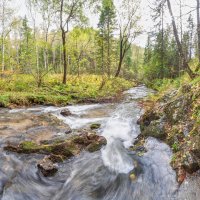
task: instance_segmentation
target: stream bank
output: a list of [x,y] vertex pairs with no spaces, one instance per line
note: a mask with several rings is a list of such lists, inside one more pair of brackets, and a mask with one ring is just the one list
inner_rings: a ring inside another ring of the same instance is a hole
[[168,144],[171,148],[173,152],[173,156],[171,160],[171,165],[177,173],[177,179],[180,184],[185,180],[187,173],[197,175],[200,168],[200,83],[198,82],[194,84],[189,84],[185,85],[178,89],[171,90],[166,92],[158,98],[153,98],[157,100],[143,102],[145,108],[145,112],[138,121],[140,125],[141,129],[141,135],[145,138],[151,136],[163,141]]

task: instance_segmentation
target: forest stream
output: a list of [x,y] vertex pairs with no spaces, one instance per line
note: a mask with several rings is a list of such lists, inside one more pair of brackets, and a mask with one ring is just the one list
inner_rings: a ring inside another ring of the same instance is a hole
[[[170,148],[165,144],[153,138],[148,138],[145,143],[146,152],[142,155],[138,155],[136,152],[129,150],[140,133],[140,129],[137,121],[143,112],[137,101],[147,96],[151,91],[144,86],[140,86],[125,92],[124,99],[121,103],[98,104],[88,105],[76,105],[67,107],[73,115],[67,117],[61,116],[60,111],[66,108],[50,107],[38,107],[26,109],[0,109],[0,199],[5,200],[111,200],[195,200],[199,199],[200,193],[200,180],[193,177],[188,177],[180,187],[176,180],[176,172],[170,167],[170,162],[172,155]],[[57,138],[65,138],[74,133],[65,134],[68,125],[73,130],[78,130],[86,128],[93,123],[98,123],[102,124],[97,134],[104,136],[107,141],[107,145],[97,152],[91,153],[84,151],[79,155],[72,158],[58,165],[58,172],[52,177],[44,177],[38,170],[36,162],[45,155],[33,154],[30,155],[10,153],[3,150],[3,148],[8,141],[17,143],[22,140],[31,139],[39,142],[43,140],[49,140]],[[52,121],[50,116],[54,116],[61,124]],[[136,176],[131,178],[132,173]]]

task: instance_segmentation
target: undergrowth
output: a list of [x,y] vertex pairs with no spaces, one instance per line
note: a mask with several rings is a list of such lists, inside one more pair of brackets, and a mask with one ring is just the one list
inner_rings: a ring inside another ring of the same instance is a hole
[[121,78],[114,78],[106,79],[105,83],[101,89],[100,88],[103,80],[101,76],[93,75],[83,75],[79,77],[75,76],[68,76],[67,85],[61,83],[62,77],[61,75],[48,75],[45,79],[41,87],[38,88],[34,78],[30,75],[18,74],[7,76],[0,79],[0,107],[6,107],[12,104],[17,105],[22,105],[43,104],[66,105],[66,104],[80,102],[89,99],[99,99],[112,97],[118,95],[119,93],[132,87],[135,85],[134,83]]

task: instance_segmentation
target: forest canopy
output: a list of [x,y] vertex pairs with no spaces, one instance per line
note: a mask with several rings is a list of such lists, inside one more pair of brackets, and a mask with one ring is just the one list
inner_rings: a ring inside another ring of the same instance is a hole
[[[193,79],[198,73],[200,57],[200,24],[199,1],[194,1],[191,7],[184,0],[180,0],[178,4],[168,0],[151,1],[144,7],[149,7],[150,17],[153,23],[148,27],[143,27],[141,17],[143,17],[142,12],[143,7],[141,6],[142,0],[123,0],[119,1],[107,0],[25,0],[26,13],[19,15],[14,11],[18,10],[12,4],[12,0],[0,0],[0,21],[1,25],[0,32],[1,43],[0,54],[0,68],[2,74],[28,74],[34,77],[39,88],[48,74],[62,74],[62,83],[66,84],[68,75],[80,76],[84,74],[93,74],[108,78],[121,76],[126,79],[136,80],[140,82],[148,83],[158,79],[179,77],[186,73]],[[134,42],[141,34],[145,35],[147,39],[145,48]],[[90,22],[94,15],[97,19],[96,26],[91,26]]]

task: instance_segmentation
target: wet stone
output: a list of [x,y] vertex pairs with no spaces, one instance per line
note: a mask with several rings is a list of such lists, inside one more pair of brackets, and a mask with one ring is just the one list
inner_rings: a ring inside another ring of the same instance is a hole
[[101,124],[96,123],[94,124],[93,124],[90,126],[91,130],[99,129],[101,126]]
[[129,177],[130,177],[131,181],[135,181],[137,177],[136,176],[134,173],[131,173]]
[[65,117],[67,117],[73,114],[67,109],[65,109],[61,111],[60,114]]
[[101,137],[99,137],[98,141],[93,142],[86,147],[86,150],[92,153],[93,152],[97,151],[101,149],[104,144],[105,146],[107,142],[105,138]]
[[57,166],[57,165],[52,162],[49,158],[50,157],[45,157],[43,160],[39,161],[37,165],[38,169],[42,172],[42,174],[46,177],[54,176],[57,171],[58,171]]
[[66,136],[67,135],[73,132],[71,131],[73,130],[69,129],[65,131]]

